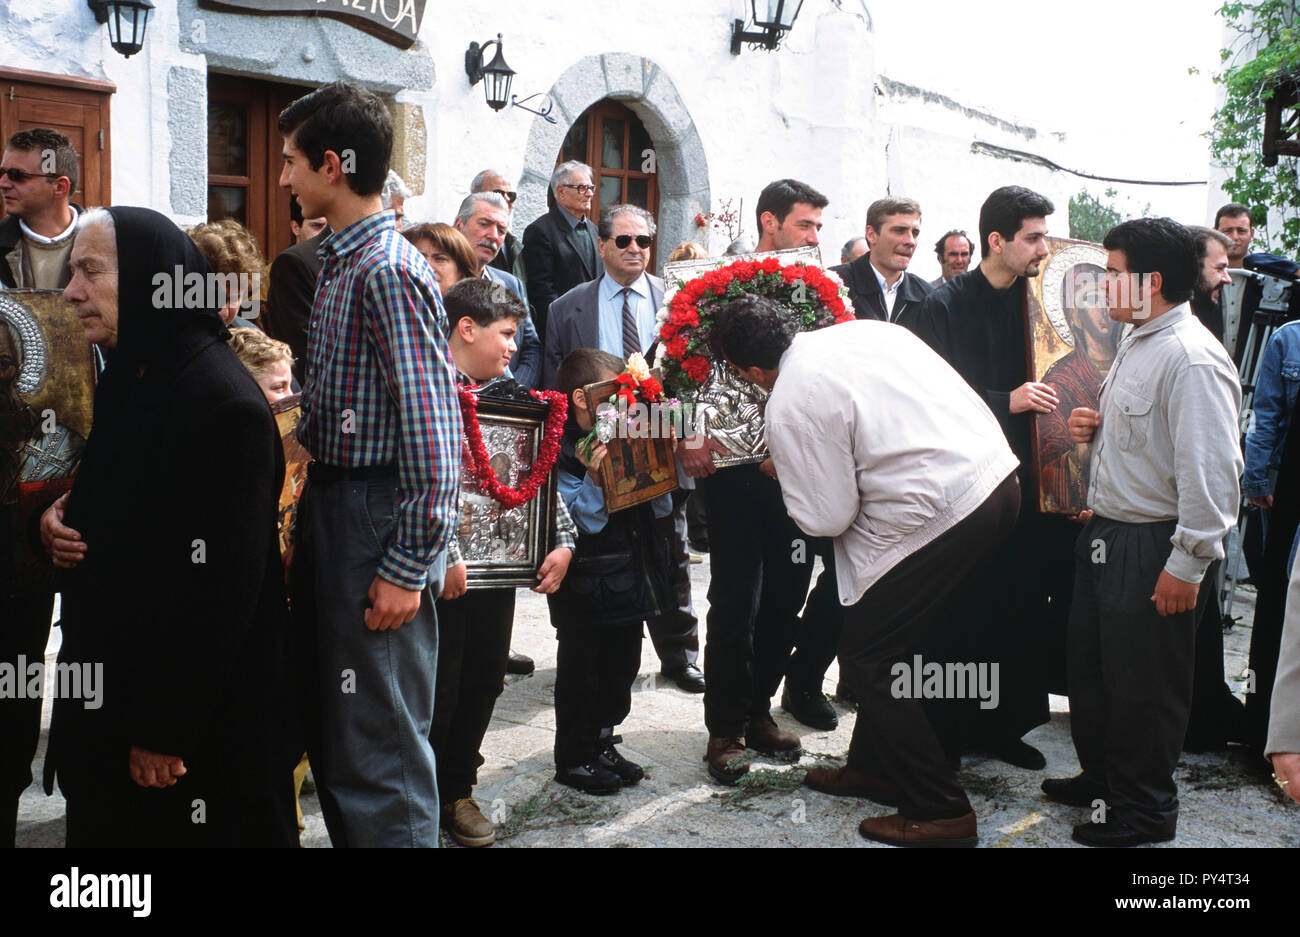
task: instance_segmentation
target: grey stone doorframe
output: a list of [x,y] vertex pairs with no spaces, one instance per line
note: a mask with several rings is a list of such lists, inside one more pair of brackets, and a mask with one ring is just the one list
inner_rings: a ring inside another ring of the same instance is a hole
[[695,214],[708,211],[711,205],[707,160],[700,136],[672,80],[655,62],[623,52],[583,57],[563,72],[548,93],[554,104],[555,125],[535,117],[528,136],[521,180],[518,230],[547,211],[546,191],[561,145],[573,123],[588,107],[605,98],[615,99],[631,109],[644,124],[653,144],[659,194],[657,239],[662,263],[679,242],[698,238]]

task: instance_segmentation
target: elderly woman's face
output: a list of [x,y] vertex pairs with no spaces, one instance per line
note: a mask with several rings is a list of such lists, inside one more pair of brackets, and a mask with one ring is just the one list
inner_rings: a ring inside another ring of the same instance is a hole
[[89,342],[108,348],[116,348],[118,333],[118,260],[114,234],[104,225],[93,225],[77,232],[69,263],[72,276],[63,296],[74,306]]

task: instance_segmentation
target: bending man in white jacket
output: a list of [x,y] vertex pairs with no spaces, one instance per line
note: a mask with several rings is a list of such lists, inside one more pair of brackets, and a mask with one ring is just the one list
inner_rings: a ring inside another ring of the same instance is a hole
[[948,606],[977,562],[1010,533],[1019,508],[1018,464],[991,412],[961,377],[923,342],[896,324],[861,320],[797,335],[790,311],[763,297],[744,295],[731,302],[717,317],[710,339],[715,354],[728,360],[741,376],[771,391],[765,418],[768,443],[789,516],[809,535],[833,537],[840,598],[846,612],[839,652],[842,678],[861,701],[845,769],[808,771],[808,786],[831,794],[862,797],[900,809],[898,814],[863,819],[859,829],[863,837],[900,846],[974,846],[977,820],[923,709],[921,699],[976,694],[978,683],[996,705],[996,686],[975,678],[975,665],[927,660],[927,653],[947,643]]

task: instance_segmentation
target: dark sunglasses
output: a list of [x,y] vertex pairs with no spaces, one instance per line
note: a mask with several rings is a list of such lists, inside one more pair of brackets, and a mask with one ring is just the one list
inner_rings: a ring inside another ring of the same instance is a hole
[[495,189],[491,191],[504,197],[512,207],[518,196],[517,191],[512,191],[500,189]]
[[13,183],[21,183],[28,178],[37,177],[41,177],[51,179],[57,179],[61,176],[57,173],[31,173],[18,168],[0,168],[0,176],[7,176]]
[[[626,249],[634,239],[632,235],[623,234],[613,238],[614,243],[618,249]],[[638,235],[634,237],[637,245],[643,249],[648,249],[653,242],[653,238],[647,235]]]

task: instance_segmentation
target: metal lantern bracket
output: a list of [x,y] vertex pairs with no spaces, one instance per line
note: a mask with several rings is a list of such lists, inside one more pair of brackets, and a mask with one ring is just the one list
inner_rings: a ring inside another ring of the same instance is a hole
[[734,19],[730,50],[732,55],[739,55],[743,43],[748,42],[752,49],[765,49],[771,51],[776,50],[779,46],[781,36],[779,32],[766,29],[755,32],[744,30],[744,19]]
[[[536,93],[521,100],[517,99],[517,95],[512,95],[511,105],[517,107],[534,114],[555,125],[558,120],[550,115],[554,105],[549,96],[543,93]],[[525,106],[528,101],[540,97],[544,100],[544,107],[540,110]]]

